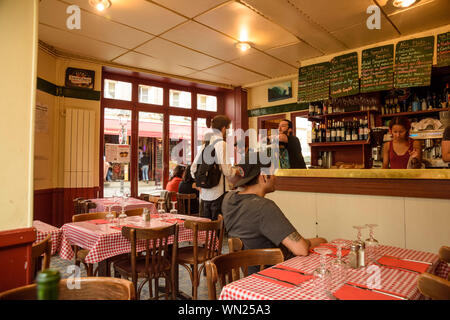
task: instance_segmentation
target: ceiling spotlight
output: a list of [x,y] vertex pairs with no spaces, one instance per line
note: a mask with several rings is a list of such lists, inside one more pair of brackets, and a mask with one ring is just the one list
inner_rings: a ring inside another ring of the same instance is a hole
[[416,0],[393,0],[393,5],[398,8],[405,8],[409,7],[418,1]]
[[240,42],[242,41],[235,43],[235,46],[243,52],[244,52],[251,48],[251,46],[249,42]]
[[111,6],[111,4],[109,0],[89,0],[89,4],[93,7],[99,11],[103,11],[109,7]]

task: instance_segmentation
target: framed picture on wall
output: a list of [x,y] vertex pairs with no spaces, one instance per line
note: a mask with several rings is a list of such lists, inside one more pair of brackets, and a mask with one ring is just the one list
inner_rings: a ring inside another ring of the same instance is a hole
[[269,85],[268,90],[268,100],[269,102],[287,99],[292,98],[292,82],[290,81],[285,81],[287,82],[278,83],[274,85]]
[[80,88],[93,90],[94,88],[95,75],[95,71],[75,68],[70,68],[70,67],[66,69],[65,86],[69,88]]

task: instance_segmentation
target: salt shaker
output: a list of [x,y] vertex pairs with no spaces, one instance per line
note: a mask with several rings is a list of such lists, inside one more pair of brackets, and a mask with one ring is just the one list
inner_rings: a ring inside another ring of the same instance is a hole
[[363,241],[360,245],[358,252],[358,266],[360,267],[364,267],[365,265],[365,245]]
[[359,248],[360,248],[359,244],[353,243],[350,248],[350,251],[348,255],[348,261],[351,268],[357,269],[359,266],[358,261],[359,263]]

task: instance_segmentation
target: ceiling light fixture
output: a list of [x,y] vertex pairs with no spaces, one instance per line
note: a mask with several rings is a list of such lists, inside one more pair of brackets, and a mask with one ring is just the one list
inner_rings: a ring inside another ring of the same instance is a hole
[[251,44],[248,42],[240,42],[242,41],[235,43],[235,46],[243,52],[244,52],[251,48]]
[[393,5],[398,8],[405,8],[409,7],[418,1],[416,0],[393,0]]
[[111,6],[111,4],[109,0],[89,0],[89,4],[93,7],[99,11],[103,11]]

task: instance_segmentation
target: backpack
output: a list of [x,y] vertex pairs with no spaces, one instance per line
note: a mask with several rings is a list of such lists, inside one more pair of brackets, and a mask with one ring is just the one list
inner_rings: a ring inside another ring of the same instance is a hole
[[[220,165],[217,160],[215,152],[214,145],[218,142],[224,140],[218,139],[211,145],[208,143],[206,144],[199,159],[201,163],[197,165],[197,169],[195,175],[195,181],[197,186],[201,188],[209,189],[214,187],[218,185],[220,181],[222,174],[220,167]],[[206,151],[214,157],[214,161],[212,164],[208,164],[204,159],[204,152]]]

